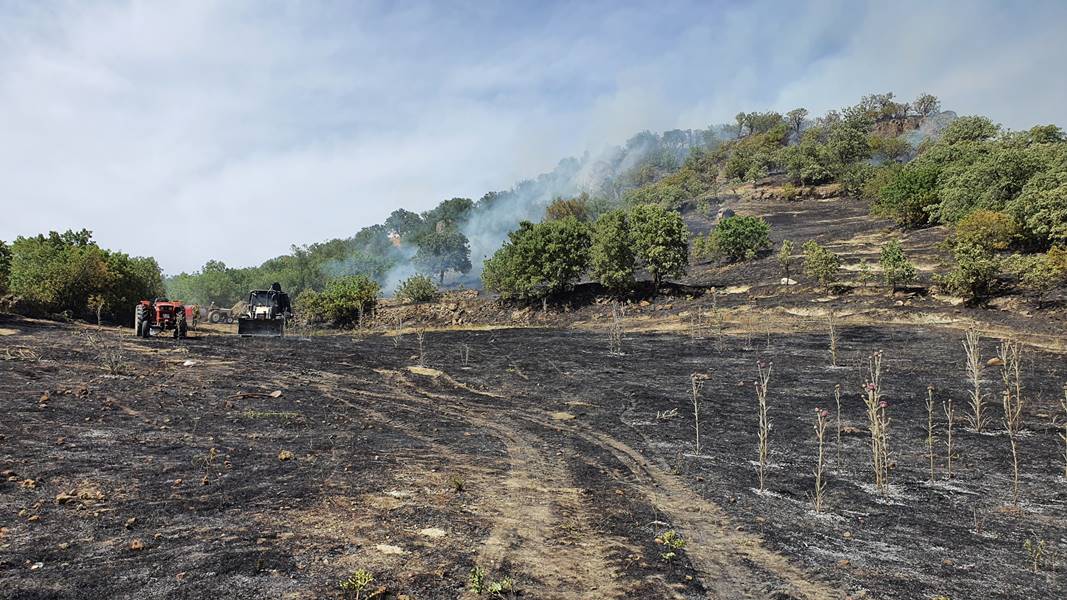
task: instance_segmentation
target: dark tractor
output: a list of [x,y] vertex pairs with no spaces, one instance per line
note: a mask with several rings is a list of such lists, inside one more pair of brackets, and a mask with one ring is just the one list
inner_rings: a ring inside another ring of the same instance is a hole
[[287,320],[292,317],[292,309],[288,295],[282,291],[279,283],[272,283],[270,290],[252,290],[249,295],[247,308],[238,321],[238,333],[242,336],[267,336],[274,337],[283,336]]
[[142,300],[135,306],[135,318],[134,327],[136,336],[145,338],[165,332],[171,331],[175,339],[185,338],[188,330],[187,309],[181,301],[170,301],[166,298],[156,298],[152,300]]

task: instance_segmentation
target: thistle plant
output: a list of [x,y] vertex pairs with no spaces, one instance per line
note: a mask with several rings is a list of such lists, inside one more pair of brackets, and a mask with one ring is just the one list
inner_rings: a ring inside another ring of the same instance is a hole
[[954,409],[951,397],[941,403],[946,417],[946,438],[947,460],[947,479],[953,479],[953,458],[954,454],[953,439]]
[[985,397],[981,384],[981,379],[984,367],[980,352],[980,343],[981,337],[977,328],[973,327],[967,331],[966,336],[962,343],[966,357],[966,372],[971,385],[970,396],[970,402],[971,414],[967,416],[972,427],[978,432],[982,432],[986,425],[985,408]]
[[838,350],[838,343],[839,339],[835,321],[835,317],[832,309],[828,314],[829,338],[829,345],[831,361],[831,366],[837,366]]
[[773,363],[757,362],[758,380],[754,382],[757,396],[759,424],[758,437],[758,469],[759,491],[765,491],[765,473],[768,462],[768,443],[770,424],[768,416],[767,397],[769,380],[771,375]]
[[929,463],[929,482],[935,481],[935,457],[934,446],[935,442],[934,431],[934,422],[933,417],[934,409],[933,386],[927,386],[927,393],[926,407],[927,411],[927,436],[926,441]]
[[1005,429],[1010,442],[1013,468],[1012,491],[1012,500],[1014,505],[1018,506],[1019,494],[1019,463],[1017,438],[1022,425],[1021,418],[1023,403],[1022,395],[1020,358],[1021,354],[1021,347],[1019,343],[1011,340],[1004,340],[998,347],[998,357],[1001,363],[1001,373],[1003,385],[1002,396]]
[[842,421],[841,417],[842,413],[841,406],[841,388],[840,384],[836,384],[834,390],[836,409],[836,463],[839,468],[841,464],[841,457],[842,441],[841,437],[842,427]]
[[623,313],[617,302],[612,303],[612,321],[609,332],[609,354],[618,355],[622,355],[622,321]]
[[691,397],[694,421],[695,447],[695,451],[698,455],[701,449],[700,444],[700,392],[705,382],[709,379],[709,375],[701,373],[693,373],[691,376]]
[[1061,402],[1061,406],[1065,414],[1064,431],[1061,436],[1064,442],[1064,476],[1067,480],[1067,385],[1063,387],[1064,396]]
[[884,496],[888,493],[888,475],[889,461],[888,438],[888,426],[890,421],[886,414],[887,404],[881,397],[882,352],[878,351],[871,355],[868,360],[868,375],[864,388],[864,399],[867,410],[868,423],[871,436],[871,454],[876,486]]
[[824,481],[824,447],[825,431],[829,413],[821,408],[815,408],[816,416],[814,428],[816,435],[818,447],[816,467],[814,471],[815,479],[815,485],[813,495],[813,501],[816,512],[821,512],[823,505],[823,495],[826,485]]
[[425,333],[423,329],[418,329],[416,332],[416,336],[418,347],[418,366],[423,367],[425,366],[424,355],[424,341]]

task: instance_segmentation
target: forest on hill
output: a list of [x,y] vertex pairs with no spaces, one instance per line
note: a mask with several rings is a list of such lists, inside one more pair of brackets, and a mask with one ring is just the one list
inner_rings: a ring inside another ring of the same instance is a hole
[[86,316],[96,313],[122,320],[137,297],[163,293],[196,304],[232,305],[249,291],[278,281],[309,309],[318,305],[324,292],[358,288],[361,296],[421,287],[455,286],[484,287],[506,298],[532,300],[563,292],[587,276],[613,290],[624,290],[642,272],[657,280],[684,276],[692,253],[736,262],[767,250],[765,225],[738,220],[705,238],[692,239],[677,213],[686,207],[701,211],[707,200],[747,184],[784,180],[786,195],[813,185],[838,184],[842,193],[870,201],[872,212],[909,229],[945,224],[953,229],[948,245],[955,260],[938,278],[945,289],[973,299],[993,293],[997,277],[1008,272],[1032,288],[1045,289],[1062,284],[1067,266],[1067,137],[1057,125],[1039,124],[1026,131],[1008,131],[983,115],[958,117],[928,93],[904,103],[892,93],[866,95],[855,104],[814,117],[801,107],[787,112],[740,112],[733,123],[694,130],[637,133],[624,144],[601,154],[561,160],[553,171],[477,199],[452,198],[421,214],[398,207],[385,222],[360,229],[351,237],[292,247],[290,252],[254,267],[234,268],[212,259],[198,271],[161,278],[155,261],[101,250],[86,231],[15,239],[11,244],[0,243],[0,293],[9,294],[6,304],[18,310]]

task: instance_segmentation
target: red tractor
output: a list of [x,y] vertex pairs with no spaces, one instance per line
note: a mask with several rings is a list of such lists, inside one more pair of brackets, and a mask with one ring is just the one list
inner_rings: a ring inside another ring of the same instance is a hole
[[157,298],[153,300],[141,300],[135,308],[135,334],[140,337],[146,337],[167,331],[173,331],[174,339],[185,338],[188,330],[187,317],[187,308],[179,301],[170,301],[165,298]]

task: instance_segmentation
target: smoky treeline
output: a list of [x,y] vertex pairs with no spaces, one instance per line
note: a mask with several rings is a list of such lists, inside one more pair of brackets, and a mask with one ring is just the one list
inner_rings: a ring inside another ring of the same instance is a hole
[[385,222],[362,228],[351,237],[292,247],[289,253],[268,260],[256,267],[234,268],[212,259],[198,271],[167,277],[166,288],[171,296],[200,304],[232,305],[250,290],[278,282],[294,296],[305,290],[322,291],[332,279],[363,274],[377,282],[387,294],[393,292],[400,283],[416,274],[431,276],[439,285],[479,287],[482,267],[522,221],[541,222],[553,201],[572,200],[579,202],[588,218],[627,204],[634,191],[680,168],[695,150],[712,150],[731,136],[726,125],[700,130],[671,130],[659,134],[647,131],[636,134],[623,145],[600,152],[561,160],[552,171],[520,182],[508,190],[488,192],[478,199],[460,198],[445,199],[433,209],[419,213],[397,208]]
[[229,304],[252,288],[278,281],[294,292],[323,289],[330,280],[359,274],[375,280],[387,294],[415,273],[430,277],[439,285],[481,287],[483,266],[524,222],[537,223],[556,213],[591,223],[612,210],[652,204],[672,210],[710,210],[712,199],[773,185],[783,197],[799,196],[800,188],[833,184],[841,194],[868,199],[875,215],[893,218],[903,230],[942,224],[952,228],[953,261],[938,281],[944,289],[974,298],[996,293],[999,280],[1015,278],[1035,290],[1055,287],[1067,273],[1067,137],[1057,125],[1037,125],[1027,131],[1009,131],[983,116],[963,116],[942,109],[938,98],[926,92],[907,102],[890,92],[866,95],[856,103],[815,117],[802,107],[785,112],[739,112],[734,123],[693,130],[639,133],[617,148],[560,161],[555,169],[505,191],[488,192],[479,199],[451,198],[423,214],[397,208],[384,223],[364,228],[352,237],[292,248],[291,252],[252,268],[234,269],[212,260],[200,271],[167,279],[171,295],[202,303]]

